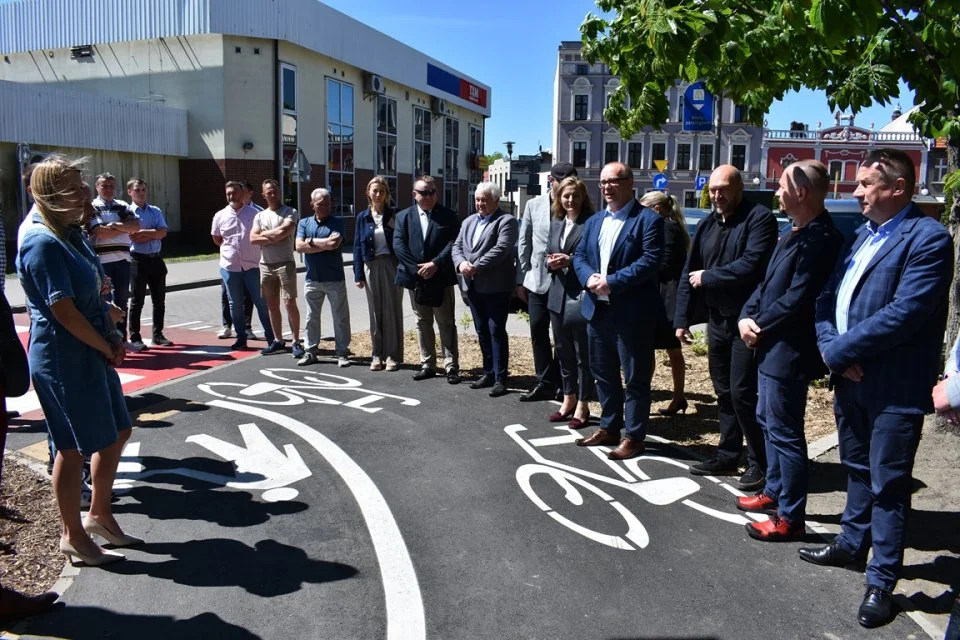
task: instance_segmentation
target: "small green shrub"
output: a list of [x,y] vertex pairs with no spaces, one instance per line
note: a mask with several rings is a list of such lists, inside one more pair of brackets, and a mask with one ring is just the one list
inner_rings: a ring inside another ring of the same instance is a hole
[[694,354],[698,356],[704,356],[708,355],[708,347],[706,338],[706,334],[702,331],[697,331],[692,333],[692,340],[691,349]]

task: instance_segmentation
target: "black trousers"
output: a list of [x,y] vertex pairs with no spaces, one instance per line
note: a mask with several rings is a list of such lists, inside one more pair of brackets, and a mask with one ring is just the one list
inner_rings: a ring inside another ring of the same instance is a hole
[[537,384],[548,386],[553,392],[557,387],[557,375],[558,365],[550,339],[550,313],[547,308],[548,298],[548,293],[540,294],[528,291],[528,299],[527,303],[529,318],[534,365]]
[[509,344],[506,327],[512,291],[488,293],[477,293],[472,288],[467,294],[482,355],[483,371],[485,375],[493,375],[497,381],[506,381],[508,374]]
[[766,466],[765,439],[756,419],[758,376],[754,353],[740,339],[737,316],[721,316],[715,310],[710,310],[708,322],[708,364],[710,374],[718,401],[720,440],[717,452],[718,459],[725,464],[738,464],[745,439],[747,447],[748,464],[756,464],[765,472]]
[[[221,279],[222,327],[232,327],[233,323],[230,308],[229,300],[225,283]],[[252,317],[254,306],[253,302],[248,291],[244,287],[243,296],[243,306],[246,324],[246,329],[250,332],[252,324]]]
[[129,327],[131,339],[140,338],[141,316],[147,289],[149,287],[152,305],[152,313],[153,319],[152,332],[155,337],[162,333],[164,325],[166,281],[167,269],[161,256],[148,256],[131,252],[132,259],[131,266],[131,280],[132,298],[130,306]]

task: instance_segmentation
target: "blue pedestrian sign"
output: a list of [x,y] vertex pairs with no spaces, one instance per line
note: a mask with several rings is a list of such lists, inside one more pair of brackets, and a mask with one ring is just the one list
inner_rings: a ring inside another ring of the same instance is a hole
[[663,173],[659,173],[654,176],[652,181],[652,185],[654,189],[663,190],[668,187],[668,179]]
[[712,95],[706,88],[705,84],[700,80],[689,85],[684,92],[683,119],[683,131],[711,131],[713,127],[714,111],[714,100]]
[[695,188],[698,191],[702,190],[706,185],[708,181],[708,176],[702,176],[698,175],[696,179],[696,183]]

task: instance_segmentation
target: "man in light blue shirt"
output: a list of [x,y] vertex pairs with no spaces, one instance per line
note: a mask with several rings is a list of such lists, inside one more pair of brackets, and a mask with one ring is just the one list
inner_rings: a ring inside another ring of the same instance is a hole
[[147,203],[148,184],[137,176],[127,181],[127,192],[131,201],[129,209],[139,220],[139,230],[130,233],[130,242],[132,296],[129,321],[131,347],[137,352],[147,349],[140,332],[141,316],[147,288],[149,287],[153,311],[152,346],[170,346],[174,344],[163,335],[167,269],[161,255],[162,240],[167,234],[167,225],[162,211],[157,207]]

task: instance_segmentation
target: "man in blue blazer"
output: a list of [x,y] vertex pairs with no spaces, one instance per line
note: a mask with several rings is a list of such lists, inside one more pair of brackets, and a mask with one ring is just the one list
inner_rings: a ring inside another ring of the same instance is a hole
[[781,209],[789,212],[793,227],[782,235],[768,265],[764,279],[745,304],[739,319],[740,336],[747,347],[754,350],[758,363],[758,398],[756,417],[765,437],[767,462],[765,487],[755,495],[736,499],[737,508],[746,511],[773,512],[769,520],[745,524],[748,535],[768,542],[804,536],[808,461],[804,425],[808,383],[827,372],[817,349],[815,325],[815,303],[837,260],[844,238],[823,206],[830,182],[827,168],[816,160],[802,160],[787,167],[781,176],[778,194]]
[[828,546],[800,549],[800,558],[819,565],[840,566],[865,559],[872,546],[873,555],[866,569],[866,592],[858,613],[858,622],[867,628],[886,624],[895,614],[891,593],[901,572],[906,518],[910,509],[912,468],[925,414],[933,410],[930,390],[936,380],[945,327],[949,289],[953,274],[953,246],[949,234],[937,221],[924,215],[911,201],[916,181],[913,160],[901,150],[881,149],[870,152],[859,166],[855,194],[868,221],[853,237],[816,304],[816,323],[819,351],[833,375],[841,460],[848,472],[847,502],[841,521],[842,531]]
[[[588,322],[589,358],[601,407],[600,428],[588,437],[577,440],[579,446],[617,446],[607,454],[611,460],[628,459],[642,454],[650,408],[650,394],[656,318],[664,312],[658,286],[658,275],[664,251],[664,221],[651,209],[643,207],[633,198],[633,171],[621,162],[606,164],[601,172],[600,185],[606,204],[606,210],[587,219],[572,262],[578,279],[586,290],[581,305],[581,312]],[[626,393],[621,380],[621,369],[625,379]]]
[[445,372],[449,384],[460,383],[458,341],[455,319],[454,286],[457,282],[451,255],[453,242],[458,235],[460,223],[455,213],[437,203],[438,189],[432,176],[420,176],[414,183],[415,204],[399,213],[393,237],[393,247],[397,260],[396,284],[409,290],[411,306],[417,321],[417,329],[421,368],[413,377],[417,382],[434,377],[437,371],[436,336],[433,326],[435,319],[439,331]]

